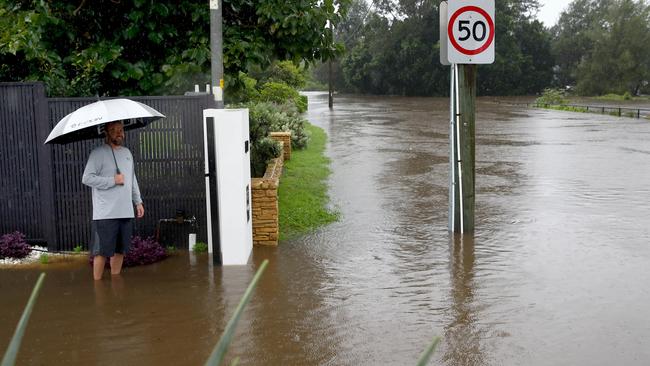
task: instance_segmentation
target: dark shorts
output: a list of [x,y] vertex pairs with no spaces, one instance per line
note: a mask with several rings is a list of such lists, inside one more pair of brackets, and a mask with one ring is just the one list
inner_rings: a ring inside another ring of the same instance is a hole
[[125,218],[123,219],[115,219],[93,220],[92,225],[92,232],[91,251],[92,255],[98,255],[106,257],[112,257],[115,253],[122,254],[126,254],[129,250],[133,228],[133,218]]

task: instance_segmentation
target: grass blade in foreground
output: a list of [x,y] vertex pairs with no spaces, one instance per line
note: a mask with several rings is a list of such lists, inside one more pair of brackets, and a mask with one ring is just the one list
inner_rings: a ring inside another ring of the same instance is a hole
[[424,366],[428,363],[436,348],[438,344],[441,339],[440,337],[435,337],[432,342],[426,350],[425,350],[417,364],[417,366]]
[[253,291],[257,285],[262,274],[268,264],[268,260],[264,260],[244,294],[232,317],[229,321],[219,341],[215,347],[209,358],[206,362],[205,366],[216,366],[221,364],[226,353],[227,348],[231,341],[235,331],[236,325],[243,312],[243,310],[250,300]]
[[13,366],[15,363],[16,357],[22,341],[23,336],[35,302],[45,277],[45,273],[41,273],[32,292],[30,297],[19,322],[10,343],[1,363],[2,366]]

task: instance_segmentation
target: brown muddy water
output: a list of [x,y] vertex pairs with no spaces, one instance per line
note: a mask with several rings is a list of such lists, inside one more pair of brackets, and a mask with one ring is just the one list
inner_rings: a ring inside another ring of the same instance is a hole
[[[331,199],[342,215],[341,221],[276,248],[256,248],[251,266],[211,268],[205,256],[178,255],[155,265],[129,269],[119,278],[93,284],[90,267],[82,263],[46,267],[48,275],[27,330],[19,358],[20,365],[200,365],[207,358],[260,262],[267,257],[271,261],[238,327],[228,358],[241,357],[241,365],[413,365],[434,335],[443,337],[432,364],[458,365],[650,365],[650,121],[545,110],[519,110],[485,100],[479,103],[476,133],[476,233],[457,237],[447,233],[448,187],[448,108],[446,99],[414,98],[337,97],[334,111],[328,111],[324,94],[311,94],[309,119],[329,133],[328,155],[332,158]],[[35,269],[1,269],[0,274],[0,352],[6,347],[39,271]]]

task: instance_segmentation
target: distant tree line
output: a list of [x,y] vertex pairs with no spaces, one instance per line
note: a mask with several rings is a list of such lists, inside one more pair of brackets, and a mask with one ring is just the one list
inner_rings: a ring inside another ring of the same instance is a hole
[[[479,66],[479,95],[534,95],[547,87],[568,88],[586,95],[627,92],[633,95],[650,92],[650,6],[643,0],[577,0],[571,3],[553,28],[546,28],[535,18],[539,5],[537,0],[496,0],[496,55],[494,64]],[[335,29],[335,38],[345,45],[346,51],[333,65],[335,88],[340,91],[369,94],[421,95],[427,96],[448,95],[449,68],[439,64],[439,0],[373,0],[353,0],[346,17]],[[328,82],[327,68],[324,64],[313,71],[318,81]]]
[[[165,94],[179,93],[210,81],[209,12],[206,0],[100,0],[96,1],[30,0],[0,0],[0,81],[40,80],[45,82],[50,96]],[[450,69],[439,64],[439,0],[223,0],[224,34],[224,62],[227,94],[237,100],[246,88],[247,74],[266,68],[275,61],[288,60],[302,67],[336,58],[333,64],[336,90],[359,93],[409,95],[447,95]],[[493,64],[479,66],[479,95],[512,95],[535,94],[548,87],[569,88],[585,95],[650,93],[650,6],[647,0],[574,0],[561,16],[557,25],[549,29],[537,20],[538,0],[496,0],[496,58]],[[327,66],[320,66],[313,71],[319,81],[327,82]]]
[[623,0],[574,0],[561,16],[557,25],[551,29],[553,40],[553,52],[556,66],[557,85],[575,85],[580,94],[597,95],[608,93],[622,94],[627,92],[633,95],[650,92],[648,84],[650,80],[650,6],[645,1]]

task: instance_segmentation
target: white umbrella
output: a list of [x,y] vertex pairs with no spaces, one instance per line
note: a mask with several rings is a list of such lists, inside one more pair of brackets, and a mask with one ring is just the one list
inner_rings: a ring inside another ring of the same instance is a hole
[[145,126],[151,122],[166,117],[154,109],[142,103],[123,98],[121,99],[113,99],[95,102],[80,108],[61,119],[53,129],[44,143],[63,144],[88,139],[96,138],[104,136],[104,125],[109,122],[121,120],[124,122],[124,129],[126,130]]

